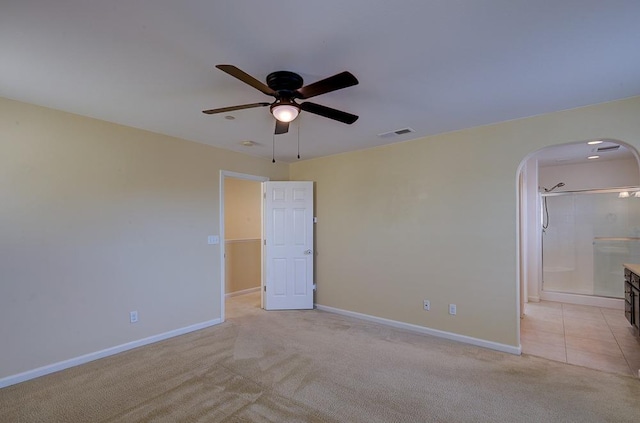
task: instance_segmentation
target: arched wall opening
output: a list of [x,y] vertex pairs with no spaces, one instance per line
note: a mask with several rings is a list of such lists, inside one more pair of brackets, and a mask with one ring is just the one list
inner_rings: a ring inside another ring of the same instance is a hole
[[[521,161],[518,171],[518,263],[520,310],[522,316],[525,302],[546,300],[567,302],[613,308],[623,308],[622,275],[616,288],[608,291],[600,287],[589,292],[588,285],[597,286],[596,278],[612,277],[611,272],[623,273],[620,259],[636,258],[636,262],[640,261],[640,193],[637,198],[634,193],[640,191],[640,157],[635,147],[620,140],[607,139],[603,140],[586,140],[545,147],[530,154]],[[604,271],[603,264],[614,270]],[[589,144],[597,141],[604,141],[598,144]],[[593,159],[586,159],[592,156],[601,156]],[[621,203],[626,199],[634,202]]]

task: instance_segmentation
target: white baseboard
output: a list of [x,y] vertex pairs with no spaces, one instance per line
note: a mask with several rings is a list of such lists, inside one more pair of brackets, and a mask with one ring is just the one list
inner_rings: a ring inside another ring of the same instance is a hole
[[430,328],[412,324],[369,315],[322,305],[316,304],[316,308],[320,310],[343,315],[373,322],[418,333],[431,335],[442,338],[491,349],[516,355],[521,355],[521,346],[513,346],[494,342],[453,333]]
[[529,296],[528,298],[528,302],[532,302],[537,303],[541,301],[539,296]]
[[260,290],[260,287],[253,287],[255,288],[244,289],[246,290],[237,291],[225,294],[225,298],[235,297],[236,296],[243,295],[258,291]]
[[212,320],[192,325],[149,337],[105,349],[38,368],[14,375],[8,376],[0,379],[0,388],[2,388],[56,372],[103,358],[136,348],[202,329],[222,323],[220,318]]

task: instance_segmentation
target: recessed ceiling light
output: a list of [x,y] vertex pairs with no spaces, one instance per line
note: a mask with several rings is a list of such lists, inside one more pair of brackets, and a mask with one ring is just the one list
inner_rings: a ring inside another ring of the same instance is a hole
[[252,147],[256,144],[254,142],[250,140],[246,140],[241,142],[242,145],[248,147]]
[[590,160],[594,159],[597,159],[601,156],[597,155],[591,155],[593,156],[589,156],[586,158]]
[[234,116],[228,115],[224,117],[226,118],[224,119],[231,120],[235,120],[236,118]]
[[603,141],[601,140],[597,140],[593,141],[587,142],[588,145],[595,145],[603,143]]

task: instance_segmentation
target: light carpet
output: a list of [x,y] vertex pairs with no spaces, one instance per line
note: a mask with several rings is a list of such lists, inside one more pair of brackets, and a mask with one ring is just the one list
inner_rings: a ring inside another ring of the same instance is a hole
[[258,309],[259,293],[231,298],[227,306],[227,323],[126,352],[0,390],[0,422],[403,422],[637,422],[640,417],[640,380],[627,376],[607,373],[530,356],[515,356],[316,310],[268,312]]

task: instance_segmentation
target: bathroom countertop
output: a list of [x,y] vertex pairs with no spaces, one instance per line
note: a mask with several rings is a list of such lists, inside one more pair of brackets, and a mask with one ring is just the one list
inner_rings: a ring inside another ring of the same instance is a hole
[[631,264],[623,263],[623,266],[631,271],[637,275],[639,275],[640,277],[640,264]]

